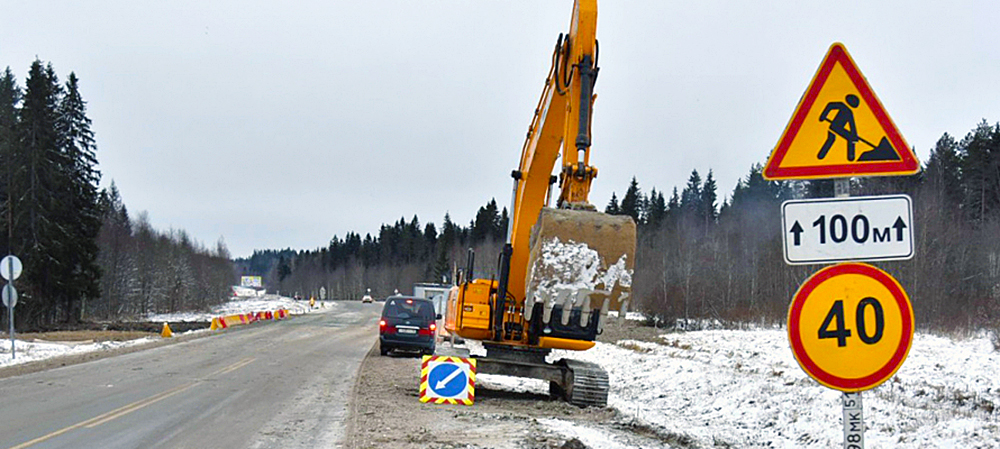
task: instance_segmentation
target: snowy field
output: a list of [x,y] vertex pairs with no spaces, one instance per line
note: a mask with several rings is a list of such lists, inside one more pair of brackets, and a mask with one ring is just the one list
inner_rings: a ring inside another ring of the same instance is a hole
[[[659,343],[623,340],[616,344],[598,343],[595,348],[582,352],[555,351],[551,358],[569,357],[598,363],[610,373],[609,405],[628,417],[662,432],[690,439],[696,447],[758,447],[789,448],[842,447],[842,434],[840,393],[817,384],[799,368],[788,346],[786,331],[777,329],[747,330],[715,330],[663,334]],[[866,448],[1000,448],[1000,356],[986,335],[957,340],[917,332],[907,360],[894,377],[881,386],[863,393]],[[17,359],[11,361],[9,340],[0,341],[0,367],[58,356],[148,343],[160,337],[121,342],[17,342]],[[150,321],[209,321],[214,316],[287,308],[293,313],[309,313],[307,302],[276,296],[238,298],[206,314],[151,315]],[[614,449],[628,447],[610,432],[557,419],[538,420],[555,432],[577,438],[593,449]],[[481,387],[548,394],[545,382],[481,374],[477,379]],[[327,302],[319,311],[331,311],[338,304]]]
[[[16,357],[12,359],[10,339],[0,340],[0,367],[15,365],[59,356],[110,350],[122,347],[141,345],[160,339],[160,337],[146,337],[127,341],[83,342],[57,342],[16,340],[15,345]],[[158,314],[147,317],[148,322],[191,322],[195,321],[208,322],[215,316],[286,309],[293,315],[310,313],[308,301],[296,301],[290,298],[273,295],[257,297],[237,297],[215,308],[209,313]],[[317,301],[318,310],[330,310],[338,305],[334,303]],[[209,332],[208,328],[189,332],[187,333]]]
[[[594,349],[580,353],[561,352],[553,358],[570,357],[601,364],[609,373],[611,386],[609,405],[637,421],[666,433],[687,437],[698,447],[842,448],[843,444],[841,393],[817,384],[799,368],[789,348],[785,330],[720,331],[720,330],[664,334],[661,343],[622,341],[615,344],[598,343]],[[986,336],[957,340],[918,333],[906,360],[896,376],[875,389],[863,392],[866,448],[1000,448],[1000,356]],[[594,449],[627,447],[608,432],[555,419],[539,421],[554,431],[577,438]],[[477,377],[481,386],[548,393],[544,382],[483,375]]]

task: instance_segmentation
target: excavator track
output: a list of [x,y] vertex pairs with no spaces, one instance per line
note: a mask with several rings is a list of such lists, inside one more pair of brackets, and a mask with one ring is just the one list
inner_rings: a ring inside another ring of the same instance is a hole
[[498,346],[488,345],[488,357],[477,358],[477,372],[484,374],[494,374],[548,380],[550,387],[550,395],[580,407],[606,407],[609,385],[608,374],[597,364],[570,359],[562,359],[553,363],[546,363],[544,359],[547,351],[534,350],[512,350]]
[[564,359],[559,362],[566,367],[566,384],[565,399],[572,404],[581,407],[606,407],[609,388],[608,374],[598,365],[591,363],[568,359]]

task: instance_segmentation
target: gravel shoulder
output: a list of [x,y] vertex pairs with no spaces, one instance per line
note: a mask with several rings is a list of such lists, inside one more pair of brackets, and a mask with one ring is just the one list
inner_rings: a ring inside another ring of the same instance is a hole
[[[579,408],[537,392],[515,392],[499,387],[494,390],[477,383],[475,402],[472,406],[441,405],[419,402],[419,389],[421,358],[416,355],[392,353],[388,356],[379,356],[377,340],[360,366],[349,412],[344,447],[352,449],[391,447],[398,449],[455,448],[584,448],[588,447],[572,435],[552,428],[580,428],[606,435],[628,447],[670,447],[673,442],[651,430],[634,425],[629,418],[610,408]],[[603,336],[601,340],[642,339],[653,334],[650,329],[625,322]],[[438,353],[448,351],[449,343],[439,342]]]

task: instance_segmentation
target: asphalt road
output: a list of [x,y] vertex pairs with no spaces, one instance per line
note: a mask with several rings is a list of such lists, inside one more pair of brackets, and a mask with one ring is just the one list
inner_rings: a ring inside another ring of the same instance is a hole
[[211,336],[101,360],[0,380],[0,448],[315,448],[338,447],[344,432],[344,423],[359,364],[375,342],[380,303],[341,302],[331,311],[298,316],[286,321],[257,323],[242,329],[231,329]]

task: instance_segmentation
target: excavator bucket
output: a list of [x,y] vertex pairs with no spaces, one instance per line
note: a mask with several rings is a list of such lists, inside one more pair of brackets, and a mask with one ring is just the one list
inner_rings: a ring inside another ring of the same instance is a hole
[[[571,324],[586,327],[593,313],[599,313],[598,330],[602,329],[610,310],[616,310],[623,317],[627,310],[631,288],[636,246],[636,225],[631,217],[606,214],[594,211],[543,208],[531,233],[528,272],[526,278],[526,317],[529,321],[537,303],[542,303],[543,322],[548,323],[552,320],[560,320],[562,325]],[[570,319],[575,319],[578,313],[580,323],[570,323]]]

